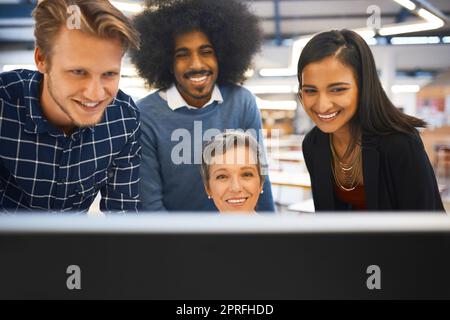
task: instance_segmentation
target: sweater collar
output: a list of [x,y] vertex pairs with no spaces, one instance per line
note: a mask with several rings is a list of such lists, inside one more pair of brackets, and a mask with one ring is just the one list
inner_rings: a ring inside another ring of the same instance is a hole
[[[199,108],[189,105],[181,95],[176,86],[173,84],[169,89],[160,91],[160,97],[167,101],[169,108],[174,111],[175,110],[183,107],[187,107],[189,109],[199,109]],[[221,93],[216,83],[214,87],[210,100],[203,106],[200,109],[206,107],[216,101],[220,104],[223,103],[223,98]]]

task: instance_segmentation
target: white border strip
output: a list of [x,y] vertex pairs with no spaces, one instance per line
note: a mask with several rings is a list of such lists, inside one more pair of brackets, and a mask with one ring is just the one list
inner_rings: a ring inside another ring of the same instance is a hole
[[0,216],[0,235],[11,233],[114,233],[123,234],[139,233],[152,234],[170,233],[185,234],[198,233],[202,234],[215,233],[229,234],[246,233],[270,233],[274,234],[283,233],[359,233],[364,232],[375,233],[398,232],[450,232],[450,217],[443,214],[397,214],[393,213],[373,214],[362,213],[356,214],[346,214],[294,215],[290,216],[272,215],[249,216],[245,215],[222,216],[202,213],[203,214],[175,214],[153,215],[92,217],[84,216],[35,216]]

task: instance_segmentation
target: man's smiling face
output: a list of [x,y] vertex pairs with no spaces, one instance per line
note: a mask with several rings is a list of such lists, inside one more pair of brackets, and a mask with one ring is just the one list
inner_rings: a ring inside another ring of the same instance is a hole
[[36,63],[40,72],[44,74],[44,80],[41,98],[41,103],[44,114],[51,123],[67,132],[76,127],[85,127],[94,125],[102,119],[105,109],[117,94],[119,85],[121,62],[124,51],[119,39],[104,39],[76,30],[69,30],[63,27],[55,39],[50,62],[45,60],[38,47],[35,53]]
[[215,51],[206,34],[200,31],[191,31],[177,36],[175,40],[174,61],[173,68],[177,89],[189,105],[201,108],[210,100],[219,72],[218,63]]

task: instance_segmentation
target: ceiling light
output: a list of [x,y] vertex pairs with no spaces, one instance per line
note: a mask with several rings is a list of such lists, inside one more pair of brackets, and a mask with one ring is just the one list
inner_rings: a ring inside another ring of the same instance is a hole
[[378,40],[375,38],[369,38],[371,39],[366,39],[366,43],[371,46],[372,45],[376,45],[378,44]]
[[444,25],[444,21],[435,15],[428,11],[424,9],[420,9],[417,13],[419,16],[426,20],[426,22],[417,23],[409,24],[411,23],[389,25],[380,29],[379,34],[383,36],[387,36],[390,35],[407,33],[424,31],[436,29],[441,27]]
[[418,85],[393,85],[391,88],[392,92],[395,93],[416,93],[420,91],[420,86]]
[[110,1],[111,3],[112,4],[118,9],[125,12],[136,13],[134,14],[139,13],[142,11],[143,11],[143,7],[141,4],[135,3],[126,2],[116,1]]
[[[379,30],[378,32],[381,36],[385,36],[399,34],[437,29],[444,25],[444,21],[434,14],[425,9],[421,8],[416,13],[427,22],[413,23],[403,23],[387,25]],[[290,65],[286,68],[265,68],[260,70],[259,74],[264,77],[276,77],[295,76],[297,73],[297,66],[298,60],[301,54],[301,51],[306,44],[314,35],[304,36],[293,42]],[[377,40],[372,40],[375,35],[374,30],[366,28],[367,29],[359,29],[353,30],[362,36],[368,44],[376,44]],[[406,0],[393,0],[411,11],[416,10],[416,6],[412,1]]]
[[406,8],[410,10],[411,11],[415,9],[416,7],[416,6],[412,1],[408,0],[393,0],[396,2]]
[[421,17],[429,22],[437,23],[435,24],[437,25],[443,26],[444,22],[443,20],[432,13],[425,9],[422,8],[418,10],[417,14]]
[[296,92],[294,86],[290,85],[257,85],[253,86],[249,85],[251,86],[245,86],[245,89],[246,88],[254,94],[275,94],[290,93],[294,93]]
[[[259,71],[259,74],[264,77],[284,77],[293,76],[297,75],[297,64],[302,50],[306,45],[314,36],[304,36],[294,41],[292,46],[291,59],[290,66],[286,68],[264,68]],[[368,41],[375,36],[375,32],[370,29],[365,28],[363,29],[355,29],[354,31],[357,33],[367,41]]]
[[19,69],[36,70],[37,70],[36,65],[34,64],[25,64],[21,65],[4,65],[3,68],[3,72],[5,72]]
[[422,44],[436,44],[440,42],[440,38],[436,36],[428,37],[423,36],[425,37],[395,37],[391,38],[391,44],[396,45],[403,45]]
[[294,68],[264,68],[259,71],[259,74],[264,77],[277,77],[275,76],[282,77],[294,76],[297,74],[297,70]]
[[244,74],[245,77],[248,78],[249,78],[253,77],[254,73],[254,70],[252,69],[247,69]]
[[264,100],[257,97],[256,100],[257,105],[259,109],[268,110],[284,110],[291,111],[296,110],[298,105],[296,101],[292,100],[280,101],[276,101]]

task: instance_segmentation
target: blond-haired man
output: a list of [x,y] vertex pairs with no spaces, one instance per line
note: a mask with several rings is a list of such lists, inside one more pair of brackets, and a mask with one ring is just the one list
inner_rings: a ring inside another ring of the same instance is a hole
[[35,29],[36,46],[35,59],[38,71],[17,70],[0,74],[0,211],[46,210],[56,212],[69,211],[86,212],[100,190],[102,195],[100,205],[101,211],[112,212],[136,211],[139,201],[138,184],[139,180],[140,150],[138,139],[140,134],[139,115],[132,99],[118,89],[122,56],[129,47],[137,47],[139,42],[138,34],[128,19],[106,0],[44,0],[39,2],[33,13],[36,22]]

